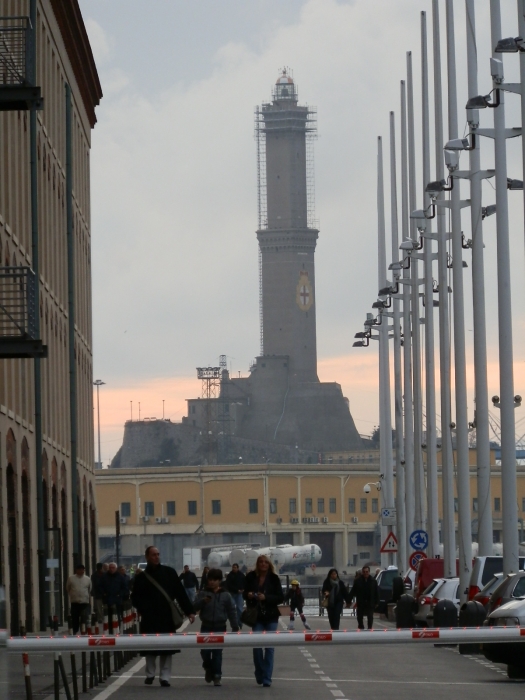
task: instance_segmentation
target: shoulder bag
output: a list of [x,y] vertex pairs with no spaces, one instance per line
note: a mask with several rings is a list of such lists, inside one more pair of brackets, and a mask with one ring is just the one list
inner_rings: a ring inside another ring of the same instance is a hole
[[173,601],[165,590],[151,575],[144,571],[143,573],[146,577],[163,595],[166,599],[170,606],[171,613],[173,622],[176,630],[182,626],[184,619],[184,617],[175,601]]
[[241,622],[252,628],[256,624],[258,616],[259,608],[258,604],[254,606],[248,606],[244,608],[241,614]]

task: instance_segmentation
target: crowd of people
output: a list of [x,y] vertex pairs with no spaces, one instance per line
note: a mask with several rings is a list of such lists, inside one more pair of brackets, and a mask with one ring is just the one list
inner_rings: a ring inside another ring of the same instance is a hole
[[[102,624],[105,605],[120,618],[124,601],[130,600],[140,616],[140,634],[175,633],[182,620],[181,611],[192,624],[198,612],[201,624],[200,633],[225,633],[228,621],[234,633],[247,624],[255,632],[273,632],[277,630],[280,613],[279,607],[286,598],[290,606],[288,630],[293,630],[297,614],[305,629],[310,629],[304,613],[304,597],[298,580],[293,579],[285,597],[281,582],[270,559],[264,555],[258,556],[254,570],[244,574],[235,562],[224,580],[222,569],[204,567],[200,582],[194,572],[186,565],[180,575],[171,567],[161,564],[159,549],[150,545],[145,552],[146,568],[127,571],[113,562],[106,564],[99,563],[91,577],[86,576],[84,564],[78,564],[66,587],[70,599],[73,634],[77,634],[90,611],[91,603],[98,622]],[[379,603],[378,585],[366,565],[356,576],[350,589],[340,578],[337,569],[331,568],[322,586],[322,605],[326,608],[331,629],[338,631],[343,608],[353,605],[354,598],[359,629],[363,629],[366,617],[368,629],[372,629],[374,611]],[[143,652],[146,664],[145,685],[152,685],[157,671],[157,655],[159,680],[162,687],[170,687],[172,659],[177,650],[167,649],[155,653]],[[254,673],[257,684],[263,687],[271,687],[274,661],[274,648],[253,648]],[[201,653],[205,681],[220,687],[222,675],[222,649],[204,648]]]

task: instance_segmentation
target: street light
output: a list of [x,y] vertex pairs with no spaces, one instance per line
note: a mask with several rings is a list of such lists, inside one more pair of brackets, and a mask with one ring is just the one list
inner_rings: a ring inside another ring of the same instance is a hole
[[496,95],[496,101],[492,102],[491,96],[492,92],[484,96],[480,95],[472,97],[468,100],[465,108],[471,110],[475,109],[494,108],[498,107],[500,104],[500,89],[495,89],[494,91]]
[[512,53],[525,52],[525,47],[523,44],[523,37],[519,36],[515,38],[506,38],[499,40],[495,48],[495,53]]
[[98,432],[98,462],[99,468],[102,468],[101,455],[101,450],[100,427],[100,421],[99,398],[99,390],[100,386],[105,385],[105,382],[99,379],[98,379],[93,382],[93,385],[97,387],[97,410]]

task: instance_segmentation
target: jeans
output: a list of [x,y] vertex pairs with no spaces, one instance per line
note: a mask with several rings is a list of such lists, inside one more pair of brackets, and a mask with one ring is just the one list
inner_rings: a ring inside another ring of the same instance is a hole
[[343,609],[343,602],[337,604],[333,607],[331,606],[327,608],[328,616],[331,630],[339,630],[341,614]]
[[367,617],[368,629],[372,629],[373,625],[373,621],[374,609],[368,606],[357,606],[356,608],[358,624],[358,629],[364,629],[364,621],[363,619],[366,614]]
[[185,591],[191,603],[193,603],[195,599],[196,595],[196,590],[195,586],[190,588],[185,588]]
[[[222,677],[222,649],[201,649],[200,653],[203,661],[203,668],[207,671],[211,671],[214,677]],[[213,629],[208,625],[202,624],[200,632],[204,634],[213,633],[222,633],[226,631],[226,627],[219,629]]]
[[88,603],[71,603],[71,610],[72,626],[73,634],[77,634],[80,629],[80,625],[86,623],[88,618],[90,606]]
[[241,616],[244,606],[244,601],[242,593],[232,593],[231,595],[235,604],[237,612],[237,621],[240,628],[242,628]]
[[[255,675],[257,683],[265,685],[271,685],[274,661],[274,648],[253,648],[253,657],[255,669]],[[261,622],[257,621],[253,628],[254,633],[266,631],[267,632],[276,632],[278,625],[278,619],[266,622]]]

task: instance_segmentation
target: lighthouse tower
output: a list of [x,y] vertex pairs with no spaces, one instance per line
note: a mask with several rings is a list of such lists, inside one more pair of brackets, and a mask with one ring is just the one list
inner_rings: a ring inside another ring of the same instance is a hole
[[290,383],[317,381],[315,278],[314,255],[319,231],[311,225],[313,206],[309,208],[308,195],[314,189],[308,187],[307,168],[307,146],[316,133],[315,111],[298,103],[297,88],[286,68],[278,78],[273,91],[271,103],[263,104],[258,113],[259,144],[264,143],[263,170],[258,181],[265,179],[259,198],[267,200],[260,205],[260,220],[257,235],[260,249],[261,271],[261,284],[262,356],[288,356]]

